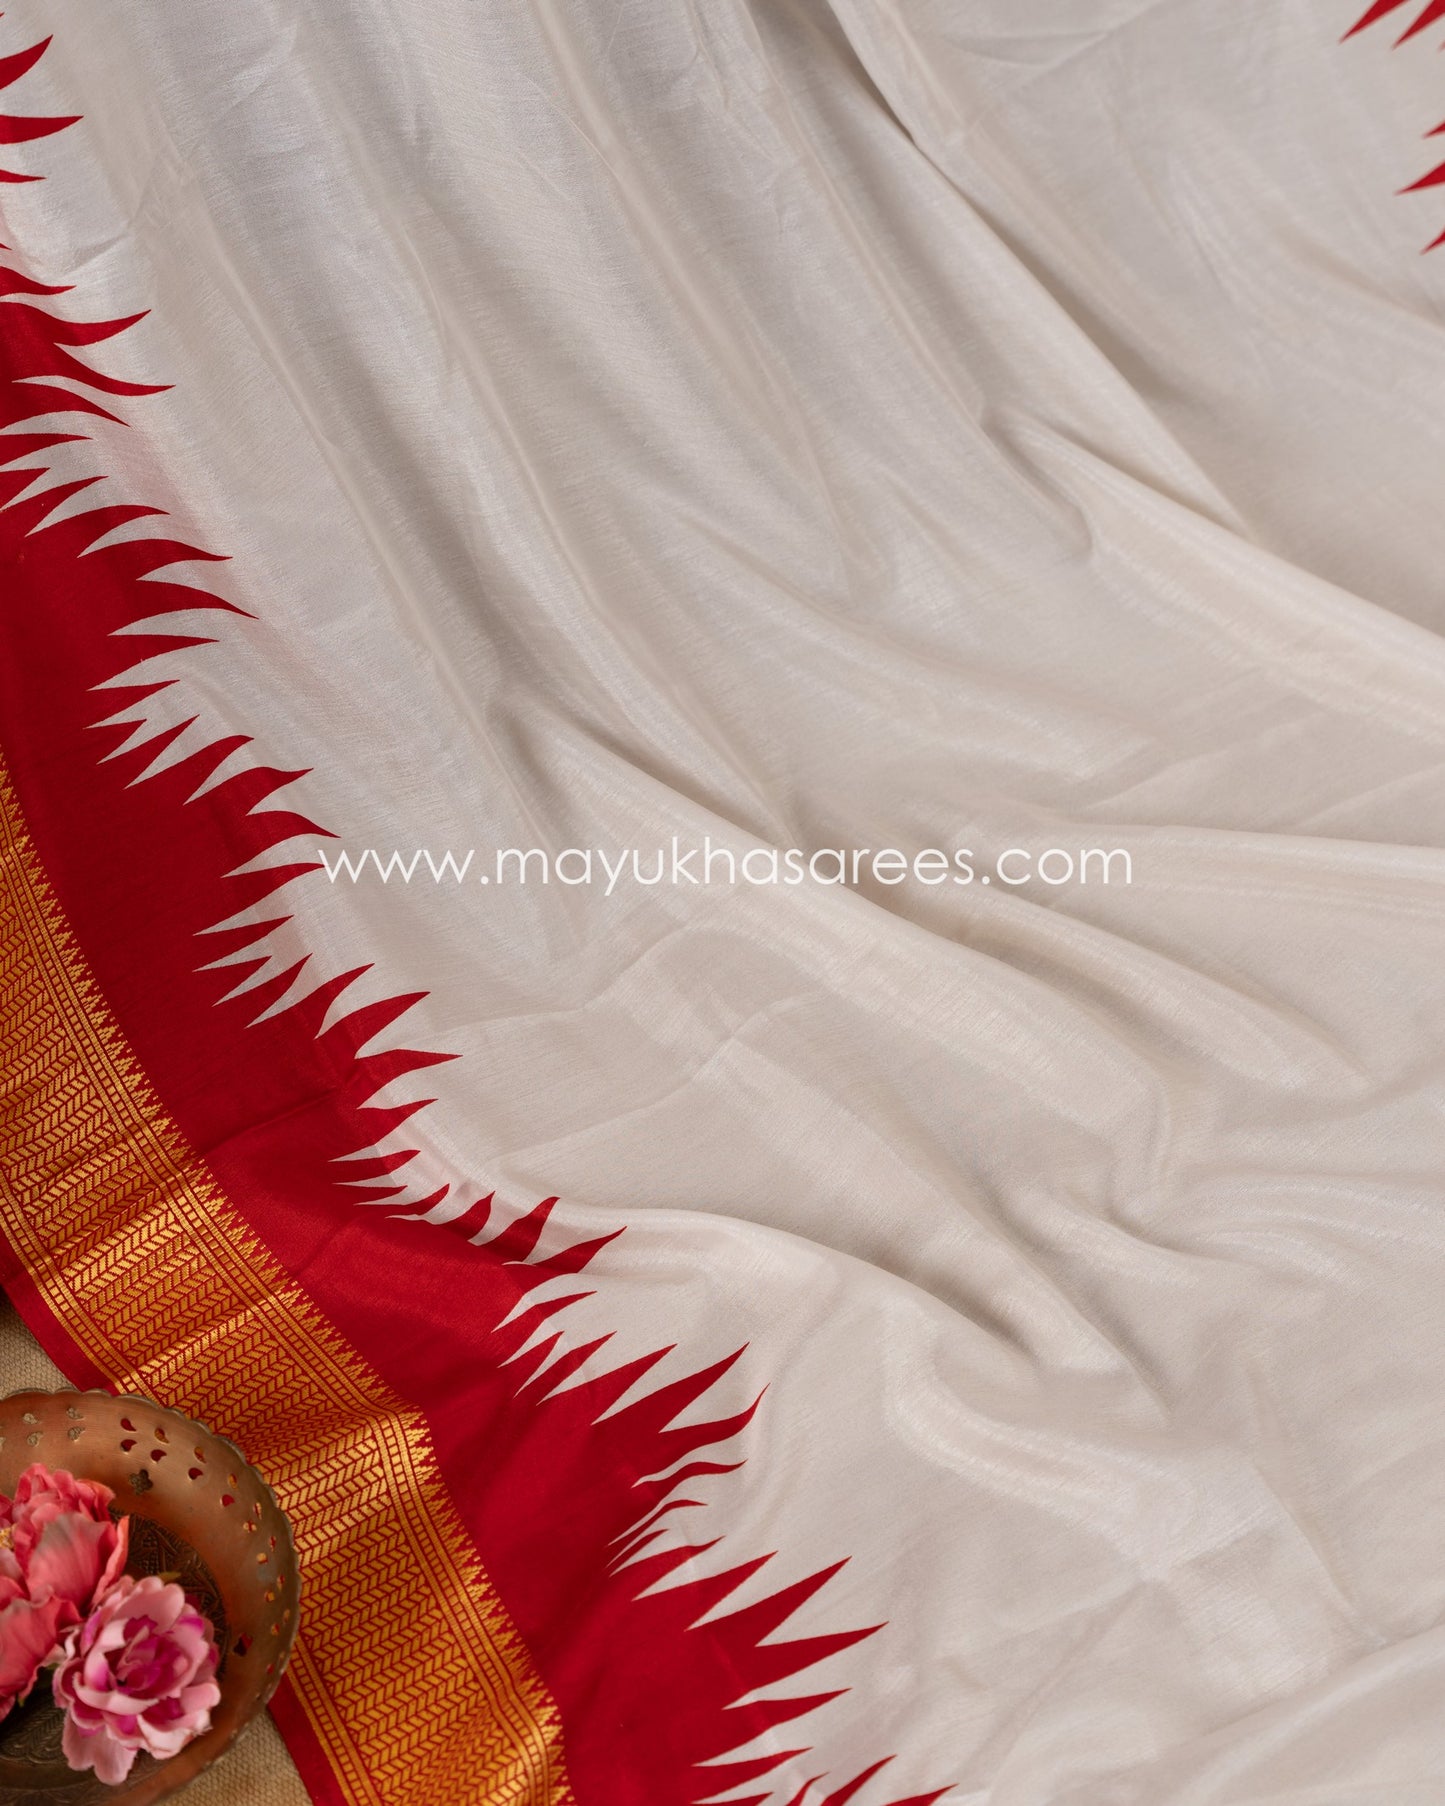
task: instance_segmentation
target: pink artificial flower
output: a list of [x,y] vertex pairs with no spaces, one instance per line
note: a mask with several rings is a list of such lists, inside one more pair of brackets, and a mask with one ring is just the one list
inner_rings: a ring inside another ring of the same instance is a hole
[[80,1617],[122,1574],[128,1554],[129,1519],[113,1520],[108,1513],[114,1494],[104,1484],[80,1479],[66,1470],[51,1471],[37,1462],[20,1475],[12,1506],[12,1549],[33,1600],[48,1592],[72,1604]]
[[0,1719],[28,1695],[40,1667],[53,1655],[64,1631],[80,1622],[98,1594],[121,1576],[128,1550],[128,1520],[112,1522],[107,1509],[113,1496],[108,1488],[36,1464],[22,1475],[13,1501],[0,1494]]
[[163,1761],[210,1728],[210,1713],[221,1697],[214,1675],[218,1659],[211,1623],[187,1601],[180,1586],[150,1575],[138,1581],[123,1575],[100,1601],[85,1622],[66,1631],[53,1686],[55,1702],[66,1714],[61,1745],[69,1765],[76,1770],[93,1769],[100,1780],[113,1786],[126,1778],[140,1749]]
[[[58,1643],[62,1629],[76,1620],[75,1608],[66,1601],[54,1597],[38,1604],[27,1597],[23,1584],[7,1573],[0,1575],[0,1720],[5,1717],[17,1702],[27,1698],[40,1668]],[[9,1550],[0,1550],[0,1555],[9,1556]]]

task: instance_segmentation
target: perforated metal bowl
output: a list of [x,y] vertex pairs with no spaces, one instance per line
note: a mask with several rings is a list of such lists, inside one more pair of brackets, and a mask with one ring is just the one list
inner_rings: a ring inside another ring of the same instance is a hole
[[174,1793],[224,1750],[271,1696],[285,1667],[297,1630],[299,1578],[290,1526],[266,1483],[233,1444],[194,1421],[142,1398],[98,1392],[31,1392],[0,1399],[0,1491],[12,1496],[20,1474],[35,1460],[105,1484],[115,1493],[115,1510],[132,1516],[129,1572],[136,1576],[175,1571],[187,1593],[214,1625],[221,1658],[217,1676],[222,1695],[209,1732],[163,1764],[140,1753],[126,1782],[114,1788],[68,1767],[61,1752],[62,1715],[52,1702],[45,1671],[27,1703],[0,1722],[0,1806],[122,1806],[147,1806]]

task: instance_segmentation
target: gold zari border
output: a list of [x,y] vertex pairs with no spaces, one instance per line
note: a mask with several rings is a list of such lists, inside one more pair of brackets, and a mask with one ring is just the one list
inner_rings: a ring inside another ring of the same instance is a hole
[[288,1677],[348,1803],[364,1806],[571,1806],[558,1713],[490,1582],[478,1566],[441,1479],[423,1415],[391,1392],[260,1245],[161,1107],[94,981],[41,865],[4,765],[0,762],[0,1223],[48,1309],[111,1384],[193,1413],[235,1440],[265,1473],[293,1524],[304,1587],[301,1627]]

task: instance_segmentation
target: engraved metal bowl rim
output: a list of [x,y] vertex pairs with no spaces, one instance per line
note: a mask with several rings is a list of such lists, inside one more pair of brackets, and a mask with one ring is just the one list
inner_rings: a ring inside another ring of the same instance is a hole
[[103,1387],[84,1388],[67,1386],[53,1388],[26,1386],[12,1389],[0,1397],[0,1405],[25,1396],[98,1398],[109,1404],[136,1404],[167,1413],[195,1425],[231,1452],[253,1474],[261,1489],[270,1500],[284,1528],[286,1549],[291,1556],[298,1598],[304,1589],[291,1521],[265,1474],[233,1439],[213,1427],[205,1419],[138,1392],[112,1392]]
[[[130,1406],[144,1413],[152,1411],[202,1432],[222,1455],[233,1459],[265,1504],[269,1503],[274,1520],[274,1547],[292,1608],[285,1615],[276,1650],[271,1672],[256,1683],[251,1703],[211,1745],[200,1768],[184,1778],[187,1782],[231,1748],[242,1732],[265,1709],[283,1678],[295,1645],[299,1624],[302,1583],[293,1527],[267,1477],[236,1442],[199,1417],[136,1391],[113,1392],[103,1387],[26,1387],[15,1388],[0,1396],[0,1407],[28,1398],[56,1403],[64,1401],[90,1401],[110,1411]],[[49,1465],[85,1476],[84,1462],[53,1460]],[[140,1510],[135,1514],[165,1529],[165,1512],[158,1517]],[[210,1571],[204,1557],[187,1538],[181,1540]],[[123,1804],[126,1796],[119,1788],[114,1797]],[[38,1805],[45,1798],[43,1791],[35,1796]],[[170,1767],[168,1762],[156,1765],[162,1771]]]

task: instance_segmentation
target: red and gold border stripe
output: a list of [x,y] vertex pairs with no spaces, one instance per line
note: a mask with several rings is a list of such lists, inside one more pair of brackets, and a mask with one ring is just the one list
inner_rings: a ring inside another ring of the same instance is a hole
[[159,1103],[96,985],[41,865],[4,766],[0,769],[0,1226],[40,1300],[106,1383],[191,1411],[238,1442],[264,1471],[293,1522],[304,1582],[303,1624],[287,1679],[347,1806],[571,1806],[558,1712],[465,1535],[440,1477],[424,1417],[387,1388],[253,1236]]

